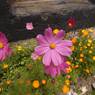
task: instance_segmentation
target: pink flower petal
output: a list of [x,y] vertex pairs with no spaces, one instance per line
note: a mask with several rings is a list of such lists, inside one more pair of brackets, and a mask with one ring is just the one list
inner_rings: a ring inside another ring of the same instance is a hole
[[72,45],[72,41],[68,40],[63,40],[58,44],[56,45],[64,48],[64,46],[66,46],[71,47]]
[[72,53],[71,49],[67,47],[64,46],[64,48],[60,47],[56,47],[56,51],[62,55],[65,56],[70,56]]
[[40,45],[43,44],[48,44],[48,43],[43,35],[39,34],[39,36],[38,34],[36,38],[37,40]]
[[37,46],[35,49],[35,51],[38,55],[42,55],[46,53],[49,49],[49,47],[43,46],[39,45],[41,46]]
[[58,39],[62,39],[64,37],[65,33],[65,31],[64,30],[60,30],[56,35],[56,36]]
[[43,63],[45,66],[49,66],[51,62],[51,52],[49,51],[46,53],[45,54],[43,57]]
[[48,42],[50,42],[54,39],[52,31],[52,27],[51,29],[50,27],[46,29],[45,32],[45,38],[46,38]]
[[26,29],[29,30],[33,30],[34,27],[33,26],[32,22],[30,23],[26,23]]
[[53,64],[56,66],[57,66],[62,63],[62,60],[61,55],[58,55],[60,54],[55,51],[57,50],[52,50],[51,55]]

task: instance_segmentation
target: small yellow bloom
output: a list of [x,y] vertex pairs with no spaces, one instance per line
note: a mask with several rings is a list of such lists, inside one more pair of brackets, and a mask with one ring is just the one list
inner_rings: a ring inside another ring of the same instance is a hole
[[89,51],[90,55],[92,52],[90,49]]
[[93,60],[95,61],[95,56],[93,56]]
[[66,85],[65,84],[62,88],[63,93],[66,94],[70,91],[70,87]]
[[8,64],[3,64],[3,69],[7,69],[8,68]]
[[84,46],[85,50],[87,47],[88,46]]
[[1,50],[4,46],[2,42],[0,42],[0,48]]
[[9,85],[13,82],[11,80],[7,80],[6,83],[8,85]]
[[17,50],[19,51],[23,50],[22,46],[17,46]]
[[71,40],[74,45],[77,41],[77,37],[76,39],[75,37],[71,39]]
[[65,62],[69,65],[71,65],[71,62],[69,61],[67,61]]
[[89,32],[86,30],[82,30],[83,36],[88,36]]
[[84,53],[83,55],[81,52],[80,57],[84,57]]
[[72,45],[71,50],[74,51],[75,49],[74,45],[73,47]]
[[82,49],[84,48],[80,47],[80,51],[84,50]]
[[90,72],[90,70],[89,69],[85,69],[85,72],[89,74]]
[[40,85],[38,80],[34,80],[32,85],[33,85],[34,88],[39,88]]
[[46,80],[43,79],[42,82],[43,86],[44,85],[46,84]]
[[90,47],[92,45],[89,43],[86,45]]
[[65,80],[65,84],[69,86],[70,84],[70,80],[66,79],[68,80]]
[[93,49],[93,46],[90,48]]
[[57,29],[54,29],[53,32],[54,36],[55,35],[61,30]]
[[90,39],[87,40],[89,41],[87,42],[92,43],[92,40]]
[[80,62],[83,62],[83,58],[80,58]]
[[72,72],[72,68],[69,66],[70,67],[66,68],[66,73],[68,73]]

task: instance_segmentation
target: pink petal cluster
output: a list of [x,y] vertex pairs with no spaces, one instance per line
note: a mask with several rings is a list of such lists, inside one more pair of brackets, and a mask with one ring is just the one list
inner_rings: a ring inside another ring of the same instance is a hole
[[39,56],[43,56],[43,59],[42,60],[45,68],[45,72],[53,77],[54,77],[60,74],[61,71],[64,71],[64,69],[66,66],[66,57],[70,56],[72,53],[71,49],[69,47],[73,46],[72,45],[72,42],[68,40],[63,40],[64,32],[65,31],[61,30],[55,35],[53,34],[52,27],[51,29],[50,27],[46,29],[44,35],[44,36],[40,34],[38,35],[36,39],[37,39],[38,43],[38,45],[35,49],[35,53]]
[[26,29],[29,30],[33,30],[34,27],[33,26],[32,22],[28,23],[26,23]]
[[7,56],[11,55],[11,49],[9,47],[8,41],[5,35],[1,32],[0,33],[0,61],[3,61]]

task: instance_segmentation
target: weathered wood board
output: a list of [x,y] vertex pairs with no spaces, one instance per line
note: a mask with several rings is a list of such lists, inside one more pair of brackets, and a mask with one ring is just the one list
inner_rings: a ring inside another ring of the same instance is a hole
[[69,12],[76,10],[80,10],[84,9],[95,8],[95,5],[91,4],[88,0],[17,0],[12,4],[11,5],[11,9],[13,14],[17,16],[25,16],[34,15],[47,14],[51,14],[53,13],[60,14],[64,13],[62,14],[67,14]]

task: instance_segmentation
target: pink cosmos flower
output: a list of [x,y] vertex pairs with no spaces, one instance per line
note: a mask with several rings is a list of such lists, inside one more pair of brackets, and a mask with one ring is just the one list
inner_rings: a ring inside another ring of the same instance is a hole
[[0,33],[0,61],[3,61],[7,56],[11,55],[11,49],[9,47],[8,41],[5,35],[1,32]]
[[70,56],[72,52],[70,48],[68,48],[72,46],[72,42],[68,40],[63,40],[64,31],[62,30],[60,30],[55,36],[53,33],[51,28],[50,27],[45,30],[45,34],[44,36],[40,34],[38,35],[36,39],[37,39],[38,43],[38,45],[35,49],[36,54],[40,55],[38,56],[43,56],[43,59],[42,60],[44,65],[46,66],[50,66],[51,64],[51,62],[54,66],[58,66],[64,63],[65,57],[66,57]]
[[65,71],[68,66],[68,63],[67,65],[64,61],[64,63],[57,65],[59,66],[54,66],[51,62],[50,66],[44,66],[45,72],[46,74],[51,76],[53,78],[56,76],[60,75],[62,72],[65,73]]
[[26,23],[26,29],[29,30],[33,30],[34,27],[33,26],[32,22],[28,23]]

